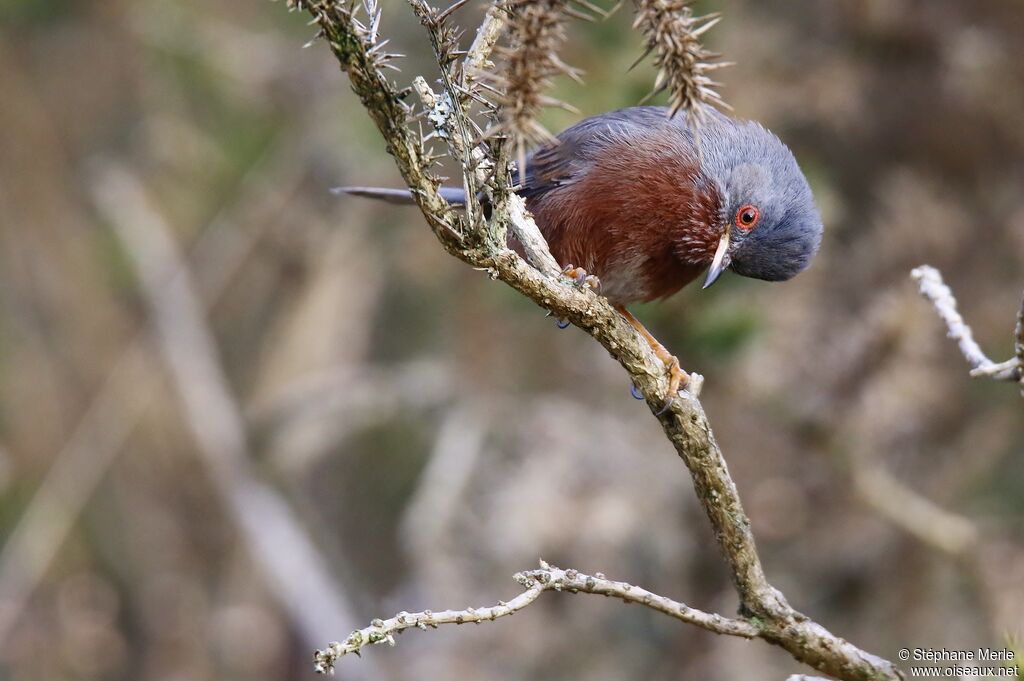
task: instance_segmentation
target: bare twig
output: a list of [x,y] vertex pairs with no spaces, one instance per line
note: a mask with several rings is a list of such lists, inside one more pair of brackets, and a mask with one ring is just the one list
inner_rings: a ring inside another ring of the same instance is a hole
[[508,602],[501,601],[491,606],[434,612],[428,610],[415,613],[402,612],[386,620],[375,620],[367,627],[355,631],[343,642],[334,642],[315,654],[315,665],[318,672],[330,672],[341,657],[351,653],[359,654],[365,646],[386,643],[394,646],[394,636],[410,628],[428,629],[448,624],[480,623],[515,614],[535,602],[544,591],[593,594],[617,598],[626,603],[635,603],[717,634],[735,636],[750,639],[762,635],[759,626],[745,619],[730,619],[717,614],[705,612],[631,584],[607,579],[603,574],[588,575],[573,569],[560,569],[541,561],[538,569],[518,573],[513,577],[525,590]]
[[[422,103],[433,113],[442,112],[431,116],[432,123],[443,132],[454,158],[463,160],[464,167],[471,169],[473,181],[465,184],[466,196],[474,196],[476,187],[483,186],[488,178],[493,178],[496,184],[502,184],[502,178],[493,176],[495,163],[486,158],[481,146],[473,145],[466,133],[466,102],[463,94],[471,90],[472,84],[469,80],[475,72],[481,76],[478,65],[487,61],[502,28],[508,11],[504,0],[497,0],[488,12],[463,65],[461,85],[456,85],[451,74],[442,79],[444,99],[439,98],[422,77],[415,78],[413,85]],[[499,206],[498,215],[511,214],[513,219],[508,221],[494,220],[493,237],[501,242],[506,231],[511,231],[521,245],[529,263],[549,276],[558,276],[560,267],[552,255],[545,239],[527,211],[522,197],[500,188],[492,193],[494,202],[504,202],[504,211]],[[437,28],[429,26],[434,46],[438,45]],[[430,17],[423,3],[418,3],[420,13]],[[454,118],[458,127],[454,132],[449,124],[449,118]],[[468,216],[472,224],[477,216],[471,209]],[[469,201],[469,206],[474,208],[475,202]]]
[[111,371],[66,443],[57,454],[46,476],[0,551],[0,601],[5,605],[0,610],[0,642],[5,642],[29,600],[69,534],[79,514],[103,479],[155,394],[155,377],[147,368],[145,347],[136,341],[124,353]]
[[515,193],[504,193],[499,200],[503,201],[502,210],[498,211],[499,220],[503,215],[508,215],[508,222],[507,229],[513,233],[521,246],[528,262],[546,276],[551,277],[557,277],[562,270],[551,253],[546,240],[527,210],[524,199]]
[[[668,438],[688,468],[699,500],[711,523],[741,601],[742,620],[721,620],[737,635],[754,635],[787,650],[793,657],[826,674],[850,681],[903,678],[891,663],[863,651],[835,635],[790,606],[782,594],[768,583],[759,559],[749,521],[700,402],[692,393],[682,393],[667,410],[662,409],[668,384],[667,370],[629,323],[605,299],[588,290],[581,290],[527,263],[504,243],[504,228],[518,222],[516,228],[539,232],[533,221],[510,210],[511,187],[495,181],[490,228],[464,231],[465,238],[452,238],[449,227],[463,220],[438,197],[436,180],[425,173],[419,142],[406,127],[406,109],[395,104],[395,91],[369,52],[376,47],[346,7],[321,0],[304,4],[319,23],[343,69],[348,72],[352,86],[382,134],[429,225],[449,253],[511,286],[556,316],[569,321],[593,336],[625,370],[658,419]],[[520,598],[532,601],[543,589],[534,582]],[[359,635],[387,642],[389,632],[369,631]],[[702,622],[717,616],[701,612],[692,618]],[[317,658],[321,669],[327,669],[333,657]],[[464,177],[474,169],[463,166]]]
[[1024,320],[1024,300],[1018,317],[1015,336],[1015,357],[1004,362],[996,363],[983,352],[973,337],[973,332],[957,310],[957,302],[950,288],[945,284],[939,271],[931,266],[924,265],[914,269],[911,273],[912,278],[918,282],[921,294],[931,301],[939,316],[947,326],[949,337],[957,341],[960,351],[972,368],[969,374],[973,377],[984,377],[999,381],[1010,381],[1024,384]]
[[[348,74],[353,87],[376,125],[390,145],[389,150],[395,156],[397,166],[419,207],[429,221],[434,233],[450,253],[456,253],[463,240],[464,221],[439,194],[440,179],[430,173],[430,164],[421,139],[406,126],[409,108],[403,101],[403,94],[383,72],[384,65],[393,55],[384,54],[376,32],[357,20],[355,7],[326,0],[288,0],[290,6],[309,12],[320,27],[319,34],[323,36],[342,68]],[[370,26],[376,26],[378,14],[370,22]]]
[[[467,171],[463,173],[463,187],[467,197],[474,197],[478,195],[483,178],[487,173],[484,163],[487,159],[472,141],[475,135],[470,133],[472,124],[468,116],[469,97],[471,93],[459,76],[456,58],[458,39],[461,31],[446,24],[447,11],[440,12],[433,8],[424,0],[409,0],[410,4],[427,30],[435,57],[441,72],[441,81],[446,97],[434,102],[431,119],[435,126],[442,131],[452,151],[454,156]],[[465,205],[470,230],[481,231],[485,228],[477,201],[469,200]],[[424,88],[425,82],[421,78],[415,85],[425,105],[435,97]],[[437,115],[437,103],[445,107],[444,115]]]

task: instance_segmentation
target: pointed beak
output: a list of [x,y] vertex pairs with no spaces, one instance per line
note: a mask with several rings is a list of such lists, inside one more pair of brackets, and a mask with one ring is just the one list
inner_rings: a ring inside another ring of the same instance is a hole
[[708,271],[706,279],[702,288],[706,289],[712,285],[720,276],[724,270],[728,268],[731,260],[728,251],[730,243],[730,239],[729,230],[727,229],[720,240],[711,265]]

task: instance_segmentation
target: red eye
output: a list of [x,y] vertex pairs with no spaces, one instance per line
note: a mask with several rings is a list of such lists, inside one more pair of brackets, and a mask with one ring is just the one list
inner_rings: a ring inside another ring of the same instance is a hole
[[754,228],[760,219],[761,215],[759,209],[751,204],[747,204],[739,208],[736,213],[735,222],[736,226],[745,231],[748,231]]

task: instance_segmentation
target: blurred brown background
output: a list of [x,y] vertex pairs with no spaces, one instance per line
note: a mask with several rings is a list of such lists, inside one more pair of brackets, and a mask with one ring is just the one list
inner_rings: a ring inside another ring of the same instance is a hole
[[[394,611],[484,605],[518,593],[510,574],[544,559],[633,582],[701,607],[732,613],[737,601],[683,467],[615,364],[584,333],[560,330],[529,302],[443,254],[415,212],[332,197],[327,188],[341,183],[397,184],[389,157],[323,44],[301,49],[313,30],[275,2],[1,0],[0,19],[0,677],[11,679],[310,679],[312,649]],[[811,179],[828,231],[814,268],[783,286],[725,276],[723,283],[636,311],[686,366],[706,375],[705,404],[752,518],[769,577],[799,609],[868,650],[893,658],[898,648],[1002,646],[1024,629],[1024,402],[1012,386],[968,379],[963,361],[907,274],[925,261],[942,269],[985,350],[1006,359],[1024,280],[1024,6],[1019,0],[743,1],[697,5],[726,12],[708,41],[738,65],[720,73],[737,115],[761,120],[790,144]],[[721,638],[640,609],[591,597],[550,595],[517,617],[484,626],[414,633],[339,666],[340,679],[781,679],[801,668],[764,643]],[[566,61],[587,70],[586,86],[560,81],[557,94],[589,115],[638,102],[653,81],[649,64],[626,73],[642,46],[625,7],[607,23],[573,25]],[[383,30],[405,58],[399,81],[433,73],[420,29],[404,2],[386,3]],[[185,255],[191,287],[182,276],[168,235]],[[472,27],[481,9],[472,5],[459,16]],[[550,113],[556,131],[575,117]]]

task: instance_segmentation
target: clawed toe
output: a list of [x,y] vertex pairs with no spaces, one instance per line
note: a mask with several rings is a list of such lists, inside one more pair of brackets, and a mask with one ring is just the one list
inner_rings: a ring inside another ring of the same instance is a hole
[[[691,391],[694,395],[698,395],[704,379],[698,374],[690,374],[681,369],[681,365],[676,357],[669,355],[665,361],[670,375],[668,388],[665,401],[661,409],[655,415],[660,416],[668,411],[675,401],[680,391],[685,389]],[[643,400],[644,397],[635,384],[631,384],[631,395],[638,400]]]
[[666,401],[662,408],[657,414],[660,416],[670,409],[681,389],[685,388],[690,383],[690,376],[682,369],[678,359],[674,356],[670,355],[667,359],[666,363],[668,367],[670,377],[668,390],[666,394]]
[[669,374],[669,384],[665,403],[657,415],[665,413],[671,406],[682,388],[689,388],[692,393],[696,395],[700,390],[703,380],[699,374],[690,375],[682,369],[679,360],[673,355],[623,306],[616,306],[616,309],[630,325],[634,327],[647,342],[657,358],[663,362]]
[[585,287],[590,289],[596,293],[600,293],[601,287],[601,283],[598,277],[587,273],[585,269],[581,267],[576,267],[570,264],[562,270],[562,275],[572,281],[573,285],[581,289]]
[[689,376],[681,367],[679,360],[674,356],[670,356],[668,363],[668,367],[670,375],[670,382],[668,392],[670,398],[678,394],[681,388],[685,387],[689,380]]

